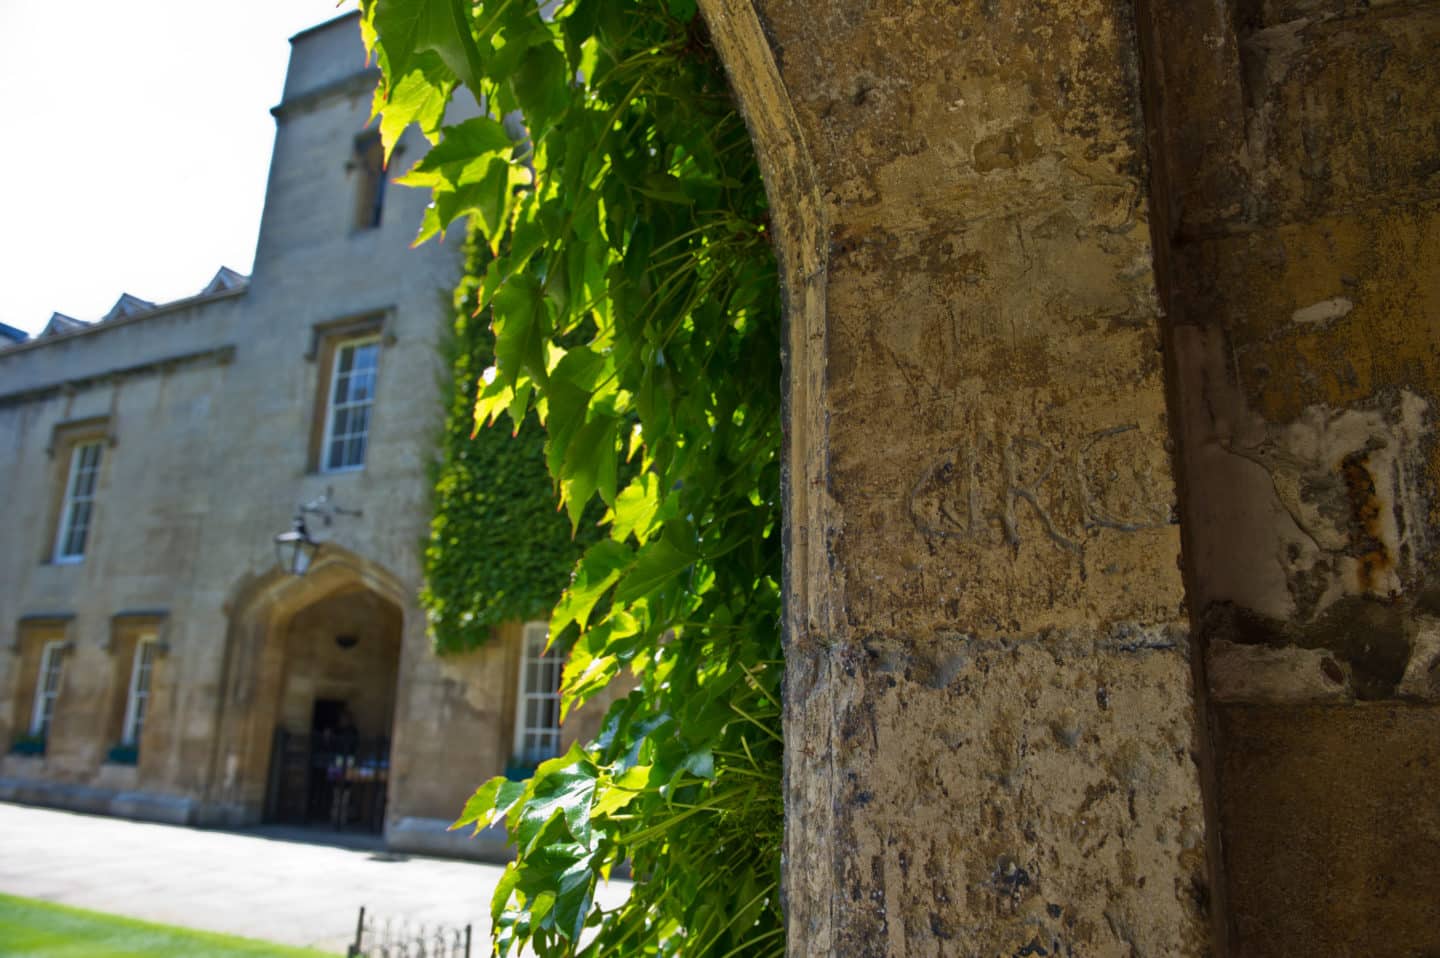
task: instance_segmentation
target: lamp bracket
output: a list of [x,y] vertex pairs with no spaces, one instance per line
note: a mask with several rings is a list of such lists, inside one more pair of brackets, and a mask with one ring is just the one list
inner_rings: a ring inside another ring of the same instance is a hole
[[324,493],[310,501],[298,504],[295,518],[297,522],[303,522],[305,515],[314,515],[320,518],[327,528],[331,525],[335,516],[359,517],[363,516],[363,510],[341,507],[333,502],[333,487],[327,487]]

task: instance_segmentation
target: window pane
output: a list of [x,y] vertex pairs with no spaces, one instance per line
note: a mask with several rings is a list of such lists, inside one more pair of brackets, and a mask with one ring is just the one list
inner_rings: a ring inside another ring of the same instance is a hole
[[350,419],[350,434],[362,437],[367,436],[371,409],[369,405],[352,407]]
[[547,649],[548,629],[545,623],[527,623],[522,635],[522,657],[519,670],[520,700],[517,710],[516,749],[527,762],[535,763],[558,754],[560,743],[560,705],[558,689],[562,674],[564,658],[558,649]]
[[103,446],[102,442],[92,441],[75,445],[70,452],[70,467],[60,513],[59,527],[56,531],[55,555],[57,559],[73,559],[82,557],[86,543],[93,502],[95,497]]
[[350,402],[367,402],[373,397],[374,379],[373,371],[358,372],[350,378],[349,397]]
[[143,642],[140,647],[140,669],[136,682],[137,689],[141,695],[148,694],[154,650],[154,642]]
[[40,670],[36,679],[35,694],[35,704],[31,719],[31,733],[42,736],[46,735],[54,710],[54,702],[59,690],[61,660],[61,645],[57,642],[46,643],[42,653]]
[[68,534],[62,552],[66,556],[83,556],[91,510],[91,502],[75,502],[71,510]]
[[332,429],[332,435],[337,438],[347,437],[351,431],[350,426],[350,409],[346,408],[338,408],[335,413],[334,423]]
[[375,397],[379,342],[372,341],[363,343],[349,343],[337,347],[329,406],[326,412],[327,439],[322,468],[329,470],[357,468],[363,465],[366,453],[371,409]]

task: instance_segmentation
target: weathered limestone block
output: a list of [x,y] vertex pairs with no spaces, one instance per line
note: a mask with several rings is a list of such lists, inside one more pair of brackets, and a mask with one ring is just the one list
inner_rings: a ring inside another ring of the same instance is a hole
[[1433,800],[1440,786],[1440,710],[1390,702],[1337,707],[1253,705],[1215,710],[1222,747],[1219,752],[1227,872],[1229,876],[1233,954],[1247,958],[1278,958],[1307,952],[1340,958],[1435,955],[1440,903],[1434,865],[1440,857],[1440,804]]
[[1129,4],[1096,0],[1040,5],[992,0],[937,9],[906,2],[810,4],[702,2],[760,151],[774,210],[790,328],[787,376],[787,900],[790,952],[799,955],[1198,955],[1207,953],[1207,848],[1198,764],[1203,751],[1193,698],[1142,149],[1137,56]]
[[1440,12],[1433,3],[1344,0],[1238,0],[1210,5],[1168,0],[1143,4],[1157,122],[1153,132],[1167,223],[1157,242],[1174,360],[1189,585],[1210,700],[1224,884],[1215,892],[1226,903],[1223,948],[1235,956],[1440,954],[1435,908],[1440,881],[1440,823],[1435,816],[1436,635],[1440,461],[1434,418],[1440,390],[1440,132],[1435,94],[1440,76]]

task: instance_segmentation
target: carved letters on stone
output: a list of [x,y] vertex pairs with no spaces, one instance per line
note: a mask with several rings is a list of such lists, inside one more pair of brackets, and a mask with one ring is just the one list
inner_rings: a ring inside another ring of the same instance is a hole
[[1026,434],[975,437],[928,466],[911,488],[907,503],[910,519],[923,535],[970,541],[987,546],[1020,546],[1027,513],[1030,527],[1038,527],[1059,548],[1078,553],[1087,536],[1099,528],[1130,532],[1162,526],[1171,521],[1168,496],[1156,490],[1150,474],[1151,441],[1133,423],[1092,432],[1068,451]]

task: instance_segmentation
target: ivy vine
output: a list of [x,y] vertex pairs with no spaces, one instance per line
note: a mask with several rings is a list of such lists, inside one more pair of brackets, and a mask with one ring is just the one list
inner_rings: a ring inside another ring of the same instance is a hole
[[[475,412],[480,421],[543,422],[545,463],[573,530],[596,500],[604,510],[602,536],[585,550],[551,618],[551,639],[567,650],[562,707],[567,714],[628,670],[637,688],[612,706],[597,740],[541,765],[527,782],[494,779],[478,788],[456,825],[480,828],[502,819],[517,853],[493,896],[493,936],[502,956],[530,947],[543,955],[764,955],[784,952],[778,885],[782,829],[780,708],[779,293],[763,188],[751,146],[692,0],[362,0],[362,30],[384,76],[375,103],[387,152],[403,128],[417,122],[436,145],[401,181],[433,190],[421,241],[468,215],[494,256],[478,279],[476,307],[491,310],[495,362],[480,375]],[[626,903],[608,911],[595,903],[594,886],[625,860],[638,880]],[[445,127],[445,109],[463,85],[485,114]],[[495,116],[522,115],[529,138],[516,145]]]
[[489,639],[496,624],[547,617],[556,604],[583,549],[599,538],[600,503],[592,501],[574,536],[564,515],[558,513],[545,462],[545,432],[532,411],[518,429],[477,429],[474,414],[476,383],[495,358],[489,311],[477,308],[481,281],[491,256],[481,237],[472,233],[466,240],[464,275],[455,292],[453,326],[443,348],[450,375],[444,426],[432,475],[432,523],[424,551],[424,584],[420,595],[435,649],[442,654],[472,650]]

